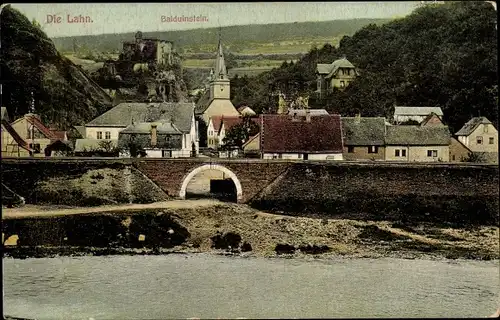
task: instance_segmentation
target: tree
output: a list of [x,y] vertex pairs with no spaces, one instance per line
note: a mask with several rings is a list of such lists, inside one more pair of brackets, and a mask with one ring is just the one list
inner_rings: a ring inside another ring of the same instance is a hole
[[486,160],[484,153],[478,152],[470,152],[466,158],[461,159],[462,161],[467,162],[483,163],[487,161]]
[[225,63],[227,71],[228,71],[234,68],[238,67],[238,61],[236,60],[236,56],[230,52],[227,52],[225,55]]
[[223,144],[222,148],[224,149],[237,148],[241,150],[244,143],[246,143],[249,139],[251,137],[255,135],[259,132],[259,126],[253,121],[252,117],[248,116],[243,116],[242,121],[238,124],[233,126],[227,133],[223,140]]

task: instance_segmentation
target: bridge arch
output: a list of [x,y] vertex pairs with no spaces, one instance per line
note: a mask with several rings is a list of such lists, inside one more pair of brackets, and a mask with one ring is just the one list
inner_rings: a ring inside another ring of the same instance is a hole
[[179,194],[180,199],[186,199],[186,190],[189,183],[194,176],[204,171],[209,170],[216,170],[222,172],[226,175],[229,176],[235,185],[237,194],[237,201],[238,203],[242,202],[243,192],[241,184],[239,180],[235,174],[230,170],[222,165],[214,164],[205,164],[194,169],[190,172],[183,178],[182,183]]

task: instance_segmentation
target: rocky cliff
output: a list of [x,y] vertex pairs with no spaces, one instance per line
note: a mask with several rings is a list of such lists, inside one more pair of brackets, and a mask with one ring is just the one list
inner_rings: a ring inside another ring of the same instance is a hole
[[30,111],[31,101],[34,100],[34,111],[42,116],[43,122],[65,129],[73,125],[82,125],[111,107],[112,101],[108,94],[78,67],[58,52],[53,43],[35,22],[30,22],[23,14],[7,5],[1,12],[1,71],[4,84],[2,92],[2,106],[6,106],[10,116],[14,119]]

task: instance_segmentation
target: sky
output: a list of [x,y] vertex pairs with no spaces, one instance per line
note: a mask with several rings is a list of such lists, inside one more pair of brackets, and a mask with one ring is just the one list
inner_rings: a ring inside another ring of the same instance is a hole
[[[410,13],[419,5],[420,1],[403,1],[399,2],[292,2],[206,3],[143,3],[139,4],[127,3],[105,3],[37,4],[11,4],[11,6],[21,11],[31,20],[36,19],[40,24],[49,37],[56,37],[118,33],[141,31],[146,32],[180,30],[251,24],[283,23],[313,21],[323,21],[359,18],[397,18],[402,17]],[[171,21],[176,16],[178,20],[181,16],[190,17],[192,21]]]

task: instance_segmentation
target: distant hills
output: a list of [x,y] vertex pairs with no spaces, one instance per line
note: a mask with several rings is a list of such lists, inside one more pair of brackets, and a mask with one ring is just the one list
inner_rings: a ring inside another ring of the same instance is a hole
[[[392,19],[352,19],[350,20],[342,20],[315,22],[304,22],[273,24],[231,26],[221,28],[223,39],[225,45],[244,45],[248,43],[270,43],[295,39],[333,38],[353,34],[362,27],[369,24],[384,24]],[[130,41],[134,39],[135,32],[128,33],[52,38],[54,44],[58,50],[63,52],[74,51],[75,46],[83,46],[89,49],[100,51],[113,51],[121,49],[123,41]],[[205,29],[182,30],[176,31],[146,32],[143,29],[143,36],[172,41],[177,48],[205,45],[203,44],[216,44],[218,37],[218,28],[207,28]]]

